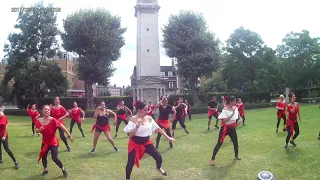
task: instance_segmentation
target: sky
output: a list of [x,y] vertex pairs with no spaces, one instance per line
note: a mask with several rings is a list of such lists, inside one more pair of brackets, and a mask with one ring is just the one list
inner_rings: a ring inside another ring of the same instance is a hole
[[[309,30],[312,37],[320,37],[319,10],[320,1],[312,0],[217,0],[157,0],[161,8],[159,12],[159,28],[162,28],[168,21],[170,15],[175,15],[181,10],[192,10],[203,14],[211,31],[215,33],[217,38],[225,42],[233,31],[241,26],[247,29],[257,32],[268,46],[275,48],[281,43],[286,34],[292,31],[298,32],[304,29]],[[136,64],[136,35],[137,21],[134,15],[134,7],[137,0],[43,0],[44,4],[53,3],[54,7],[61,8],[61,12],[57,13],[58,19],[58,25],[61,30],[63,26],[63,19],[72,13],[80,9],[103,7],[111,12],[112,14],[120,16],[122,21],[122,27],[126,27],[127,31],[124,35],[126,44],[121,50],[121,57],[114,64],[116,70],[113,77],[110,78],[110,83],[119,86],[123,86],[130,85],[130,77],[132,74],[134,65]],[[19,13],[11,12],[11,8],[19,8],[23,4],[26,8],[40,1],[38,0],[2,0],[0,3],[0,12],[2,25],[0,29],[0,60],[5,55],[2,50],[9,34],[15,31],[14,27]],[[160,48],[160,61],[161,65],[171,65],[171,59],[167,57],[163,48]],[[162,32],[159,31],[160,40],[162,40]]]

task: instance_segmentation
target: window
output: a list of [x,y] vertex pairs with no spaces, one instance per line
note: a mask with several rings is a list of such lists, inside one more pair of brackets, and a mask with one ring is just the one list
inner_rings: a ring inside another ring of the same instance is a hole
[[169,82],[169,87],[170,89],[173,88],[173,82]]
[[170,70],[168,73],[168,77],[172,77],[173,75],[173,74]]
[[147,28],[147,31],[149,31],[149,28]]
[[160,76],[161,74],[161,77],[165,77],[165,72],[161,72]]
[[149,52],[149,49],[147,49],[147,52]]

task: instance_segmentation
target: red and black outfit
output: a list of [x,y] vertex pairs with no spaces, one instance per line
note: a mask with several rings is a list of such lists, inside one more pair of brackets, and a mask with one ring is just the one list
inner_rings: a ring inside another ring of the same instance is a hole
[[186,117],[185,110],[185,106],[182,104],[180,104],[176,109],[176,114],[175,118],[172,123],[172,128],[173,130],[176,129],[176,125],[178,121],[179,123],[181,126],[181,127],[185,129],[186,127],[185,122],[184,124],[185,120],[185,115]]
[[[219,115],[217,110],[213,110],[209,109],[208,112],[208,117],[210,121],[212,118],[212,116],[214,116],[217,120]],[[212,108],[217,108],[218,104],[217,101],[213,101],[211,100],[208,104],[209,107]]]
[[[287,108],[288,112],[287,126],[287,130],[288,134],[286,138],[286,143],[287,145],[292,135],[294,134],[293,138],[293,142],[296,139],[300,132],[299,129],[298,120],[297,115],[299,111],[299,106],[297,103],[294,108],[290,103]],[[294,112],[291,112],[292,109],[294,109]]]
[[146,114],[150,116],[154,119],[155,119],[154,116],[154,112],[153,112],[155,108],[155,106],[153,105],[148,105],[148,114]]
[[[157,121],[156,122],[160,128],[164,129],[166,133],[169,137],[173,137],[171,136],[170,127],[169,114],[172,113],[172,106],[168,105],[165,108],[161,105],[160,104],[159,111],[159,116]],[[161,137],[161,133],[160,135],[159,131],[156,140],[156,148],[158,149],[159,144]],[[169,142],[170,148],[174,147],[173,146],[172,142]]]
[[[240,115],[239,119],[241,117],[243,121],[242,122],[244,126],[245,124],[245,113],[244,109],[245,105],[242,101],[241,103],[237,103],[236,105],[238,109]],[[237,122],[238,124],[238,120],[239,120],[238,118]]]
[[38,111],[36,110],[27,109],[27,112],[30,117],[31,117],[32,121],[32,128],[33,136],[35,134],[35,130],[34,130],[36,122],[37,122],[37,116],[39,116],[40,115]]
[[116,130],[116,134],[118,133],[119,127],[122,121],[127,125],[128,123],[128,121],[125,109],[126,109],[126,106],[121,107],[119,106],[118,105],[117,115],[117,119]]
[[[63,117],[67,112],[65,108],[61,106],[62,107],[56,108],[53,106],[51,109],[51,116],[60,122],[60,123],[64,125],[64,120],[59,120],[59,118]],[[59,134],[61,139],[64,143],[66,146],[68,150],[69,152],[70,150],[70,148],[67,141],[66,137],[65,137],[63,129],[59,128]]]
[[[282,118],[284,122],[284,126],[286,125],[286,109],[287,107],[286,102],[277,102],[276,106],[284,109],[282,110],[283,109],[278,109],[277,112],[277,132],[280,124],[281,117]],[[283,131],[287,130],[284,128]]]
[[106,114],[102,116],[101,117],[98,113],[97,117],[96,122],[93,126],[91,130],[91,134],[93,131],[101,133],[102,132],[110,132],[110,127],[108,115]]
[[70,135],[72,132],[72,130],[75,123],[77,123],[77,125],[82,135],[82,137],[86,137],[85,136],[83,132],[83,130],[81,126],[82,122],[81,115],[80,117],[82,110],[82,109],[78,107],[77,108],[73,108],[69,111],[71,111],[70,118],[71,118],[70,129]]
[[[0,117],[0,140],[1,138],[0,147],[0,162],[2,162],[2,154],[1,143],[2,143],[5,150],[9,156],[10,156],[14,163],[18,163],[17,162],[12,152],[9,148],[8,141],[8,133],[6,127],[7,127],[8,121],[5,115],[4,115]],[[6,136],[5,137],[7,138],[3,141],[2,142],[2,137]]]
[[189,118],[190,122],[191,120],[191,111],[190,113],[191,106],[188,102],[187,105],[187,111]]
[[52,159],[61,169],[63,166],[61,162],[58,158],[58,152],[59,142],[57,137],[56,136],[56,131],[62,123],[56,119],[54,118],[52,118],[48,124],[44,125],[41,124],[40,121],[37,121],[36,125],[37,129],[39,129],[43,126],[43,130],[39,132],[42,134],[42,142],[41,151],[39,155],[38,162],[42,159],[42,163],[44,168],[47,168],[47,155],[50,149]]

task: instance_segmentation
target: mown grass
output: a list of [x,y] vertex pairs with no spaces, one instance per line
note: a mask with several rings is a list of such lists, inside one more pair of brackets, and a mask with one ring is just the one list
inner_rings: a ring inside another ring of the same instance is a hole
[[[206,114],[194,115],[191,122],[187,120],[186,124],[191,134],[187,135],[179,128],[176,132],[176,143],[171,151],[167,142],[162,140],[159,150],[163,157],[163,167],[168,173],[167,177],[161,176],[155,169],[155,162],[149,155],[145,155],[138,170],[134,166],[131,179],[142,179],[147,180],[151,179],[200,180],[206,180],[210,179],[225,180],[233,179],[242,180],[256,179],[258,173],[263,170],[271,171],[277,179],[302,180],[300,179],[312,180],[320,179],[319,169],[320,165],[320,159],[319,152],[320,142],[317,138],[320,125],[320,111],[316,105],[303,105],[301,109],[302,121],[300,125],[301,134],[295,142],[299,145],[287,152],[284,148],[286,133],[281,131],[277,135],[275,131],[276,119],[275,108],[270,108],[246,111],[247,121],[247,127],[238,127],[239,148],[239,155],[243,160],[235,162],[233,152],[233,145],[228,137],[217,155],[215,168],[208,165],[211,157],[213,148],[217,141],[218,130],[212,128],[211,132],[207,132],[207,121]],[[101,179],[108,180],[125,179],[125,167],[127,159],[127,146],[128,138],[122,130],[115,142],[121,150],[116,153],[103,135],[98,143],[96,154],[91,154],[93,136],[89,132],[94,121],[88,118],[84,123],[86,138],[82,138],[76,125],[73,134],[75,142],[71,143],[72,152],[65,152],[65,145],[60,141],[59,157],[69,172],[68,179],[85,180],[96,180]],[[38,177],[42,170],[42,165],[36,163],[40,148],[41,137],[31,137],[31,121],[29,117],[8,116],[9,120],[9,145],[21,166],[19,170],[13,169],[13,163],[3,149],[3,164],[0,164],[0,180],[9,180],[64,179],[60,170],[52,161],[49,155],[49,174],[45,177]],[[70,121],[66,120],[68,128]],[[112,125],[113,136],[115,129]],[[155,143],[155,134],[152,138]],[[120,127],[123,129],[124,123]]]

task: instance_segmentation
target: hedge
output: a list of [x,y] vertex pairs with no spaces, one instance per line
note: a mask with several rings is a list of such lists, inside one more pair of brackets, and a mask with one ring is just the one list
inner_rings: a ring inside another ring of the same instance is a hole
[[305,103],[313,103],[314,100],[316,103],[320,102],[320,97],[315,97],[313,98],[302,98],[302,102]]
[[[254,104],[246,103],[245,106],[245,110],[251,109],[255,109],[271,107],[275,107],[276,105],[276,103],[262,103]],[[5,109],[4,112],[6,115],[23,116],[28,116],[26,109]],[[191,107],[191,114],[196,114],[207,113],[208,109],[207,110],[207,106],[199,106],[201,107],[193,106],[195,107]],[[86,116],[87,117],[93,117],[95,110],[85,110]],[[220,106],[219,105],[218,111],[221,111],[222,107]],[[38,111],[40,112],[39,109]]]
[[[203,105],[205,105],[211,100],[213,96],[216,96],[218,101],[220,102],[220,98],[222,95],[227,96],[234,96],[237,98],[241,98],[243,102],[257,103],[266,102],[270,102],[271,98],[270,96],[270,92],[252,92],[254,93],[246,92],[216,92],[212,93],[200,94],[198,96]],[[168,99],[169,104],[173,104],[175,102],[178,97],[182,97],[183,99],[187,99],[190,104],[193,104],[193,100],[192,95],[170,95]]]
[[[115,97],[107,96],[109,97],[104,97],[94,98],[94,104],[97,105],[102,101],[104,101],[109,109],[115,109],[119,101],[120,100],[124,100],[125,105],[132,110],[133,108],[133,98],[131,97],[126,96],[120,97]],[[73,102],[76,101],[79,107],[83,109],[87,109],[86,106],[86,99],[84,98],[63,97],[60,97],[60,101],[61,105],[68,109],[73,107]],[[30,105],[35,103],[35,99],[31,98],[25,98],[27,99],[23,99],[19,100],[18,104],[18,108],[21,109],[25,109],[29,103]],[[47,104],[53,104],[54,102],[54,97],[51,97],[47,98],[42,98],[37,108],[39,108]]]

